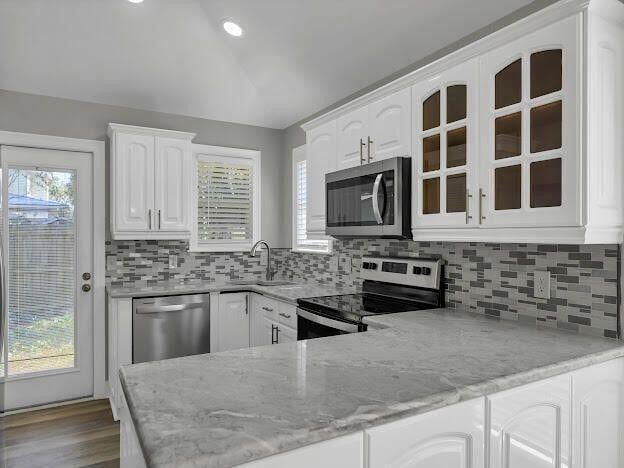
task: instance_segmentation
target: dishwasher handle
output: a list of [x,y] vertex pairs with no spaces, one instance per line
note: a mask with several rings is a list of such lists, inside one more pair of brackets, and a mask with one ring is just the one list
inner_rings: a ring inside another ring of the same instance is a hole
[[196,303],[181,304],[165,305],[143,305],[136,307],[136,314],[153,314],[169,312],[175,312],[198,308],[203,308],[205,305],[205,303],[198,302]]

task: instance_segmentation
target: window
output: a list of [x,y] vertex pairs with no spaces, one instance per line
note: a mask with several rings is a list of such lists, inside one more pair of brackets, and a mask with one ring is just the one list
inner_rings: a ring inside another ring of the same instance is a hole
[[306,157],[305,146],[301,146],[293,150],[293,237],[292,246],[295,251],[318,253],[331,253],[331,240],[318,240],[308,239],[306,228],[307,183],[306,172]]
[[196,164],[195,177],[195,218],[191,241],[191,251],[245,251],[250,249],[255,241],[259,239],[260,207],[260,152],[256,151],[200,145],[194,145],[194,155]]

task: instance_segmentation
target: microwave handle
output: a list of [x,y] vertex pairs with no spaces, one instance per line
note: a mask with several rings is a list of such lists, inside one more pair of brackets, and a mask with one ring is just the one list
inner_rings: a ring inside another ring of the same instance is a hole
[[[381,173],[376,176],[376,178],[373,187],[372,200],[373,210],[375,218],[378,224],[383,224],[383,219],[382,214],[380,210],[378,196],[380,187],[383,180],[383,174]],[[384,191],[384,207],[385,205],[385,189]]]

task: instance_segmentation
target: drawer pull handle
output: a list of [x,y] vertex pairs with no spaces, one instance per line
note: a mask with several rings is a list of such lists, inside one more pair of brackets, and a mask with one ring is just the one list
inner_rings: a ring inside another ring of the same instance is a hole
[[263,306],[262,309],[268,312],[273,312],[273,309],[265,306]]
[[291,315],[290,314],[280,313],[279,314],[279,315],[285,318],[291,318]]

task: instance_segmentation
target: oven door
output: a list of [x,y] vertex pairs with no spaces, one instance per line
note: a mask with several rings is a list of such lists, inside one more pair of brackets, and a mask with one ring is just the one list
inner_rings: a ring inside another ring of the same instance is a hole
[[334,320],[300,308],[297,311],[298,318],[297,329],[297,340],[304,340],[317,338],[365,331],[365,325],[359,325],[351,323]]
[[409,214],[405,210],[410,207],[409,186],[409,170],[404,170],[405,166],[409,166],[409,158],[394,158],[332,173],[326,175],[326,234],[338,237],[403,237],[406,233],[405,225],[407,221],[407,233],[409,236]]

